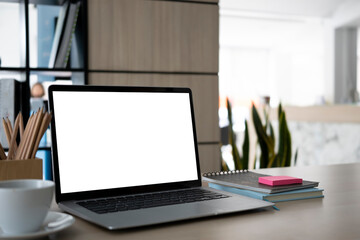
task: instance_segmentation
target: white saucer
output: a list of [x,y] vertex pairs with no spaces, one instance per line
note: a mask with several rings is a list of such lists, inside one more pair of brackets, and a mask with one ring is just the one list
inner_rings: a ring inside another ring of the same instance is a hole
[[[55,212],[50,211],[46,217],[42,226],[37,232],[25,233],[13,234],[3,233],[0,228],[0,239],[26,239],[45,236],[55,233],[64,229],[72,225],[75,221],[74,217],[65,213]],[[55,226],[53,227],[48,227],[49,224],[55,224]],[[61,224],[56,224],[59,220],[59,222],[60,223],[61,220]]]

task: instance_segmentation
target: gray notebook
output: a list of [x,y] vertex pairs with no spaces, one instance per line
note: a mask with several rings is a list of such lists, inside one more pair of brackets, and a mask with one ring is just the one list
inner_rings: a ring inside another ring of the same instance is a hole
[[204,174],[202,180],[223,185],[238,188],[255,191],[258,192],[271,194],[272,193],[276,193],[289,191],[307,188],[317,187],[319,182],[307,181],[303,180],[302,184],[297,184],[278,186],[269,186],[262,184],[258,183],[258,177],[270,176],[269,175],[261,174],[245,170],[243,171],[232,171],[220,172],[208,173]]

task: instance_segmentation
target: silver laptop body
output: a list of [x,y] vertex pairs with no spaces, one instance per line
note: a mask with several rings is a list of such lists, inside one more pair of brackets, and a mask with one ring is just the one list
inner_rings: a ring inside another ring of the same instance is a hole
[[[108,229],[112,230],[130,228],[237,212],[272,206],[271,203],[202,187],[191,90],[187,88],[74,86],[52,85],[49,89],[49,108],[54,113],[51,125],[52,143],[53,173],[56,189],[56,201],[61,209]],[[214,199],[157,206],[141,208],[135,207],[120,211],[102,212],[91,210],[83,204],[92,203],[101,204],[105,201],[127,198],[143,198],[157,193],[172,194],[183,191],[210,191],[218,197]]]

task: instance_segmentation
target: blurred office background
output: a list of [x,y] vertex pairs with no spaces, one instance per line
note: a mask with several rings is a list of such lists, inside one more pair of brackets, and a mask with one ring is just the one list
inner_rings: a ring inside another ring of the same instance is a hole
[[[115,61],[120,66],[105,66],[106,61],[95,62],[98,56],[96,52],[98,48],[94,39],[97,29],[96,22],[104,19],[95,11],[98,7],[106,9],[112,4],[120,9],[131,5],[134,1],[110,1],[106,4],[91,0],[88,21],[89,38],[95,47],[88,46],[90,67],[73,66],[71,71],[52,71],[47,69],[55,27],[55,22],[61,8],[59,5],[29,4],[29,41],[30,45],[29,64],[31,68],[29,79],[30,88],[39,81],[46,87],[56,81],[62,84],[71,84],[76,82],[74,77],[76,73],[90,72],[88,84],[112,84],[159,85],[190,86],[194,89],[200,157],[204,171],[217,170],[220,164],[219,134],[215,128],[217,119],[212,107],[217,104],[217,71],[219,76],[219,127],[224,127],[228,125],[225,98],[229,97],[233,106],[234,128],[237,134],[238,145],[242,143],[245,119],[251,120],[249,112],[252,101],[260,108],[264,97],[270,97],[270,105],[275,111],[280,101],[285,107],[293,140],[293,150],[298,149],[298,165],[316,165],[352,162],[360,161],[360,119],[359,92],[360,86],[359,69],[358,30],[360,23],[360,0],[236,0],[180,1],[137,1],[139,9],[154,13],[157,8],[169,13],[180,11],[176,18],[170,18],[171,31],[165,31],[151,18],[136,22],[132,21],[133,14],[125,15],[134,26],[123,29],[119,37],[124,43],[133,42],[130,38],[146,29],[157,29],[169,44],[158,47],[155,41],[137,42],[136,49],[149,49],[148,45],[153,44],[150,48],[158,50],[161,64],[152,66],[142,59],[156,56],[155,52],[135,52],[134,63]],[[19,4],[11,1],[5,1],[0,4],[0,52],[2,72],[0,77],[4,79],[23,79],[22,47],[24,38],[21,28]],[[193,50],[198,50],[200,45],[203,49],[197,53],[182,55],[183,59],[174,57],[173,51],[187,47],[192,44]],[[217,33],[219,29],[219,69],[217,69]],[[45,141],[44,154],[49,154],[49,137]],[[108,55],[113,53],[112,45],[101,50]],[[111,37],[114,31],[110,28],[102,35]],[[100,69],[110,69],[108,74],[96,73]],[[252,130],[251,139],[254,153],[255,135]],[[108,15],[103,24],[117,17]],[[228,148],[224,147],[222,152],[224,156],[228,156]],[[190,18],[195,24],[182,24]],[[131,49],[115,56],[132,53]],[[217,3],[219,7],[219,23],[217,17]],[[33,104],[38,99],[30,99]],[[33,109],[37,109],[38,105],[34,104]],[[206,40],[212,44],[203,44]],[[46,93],[41,100],[46,100]],[[276,124],[276,116],[272,118]],[[172,42],[178,41],[177,45]]]
[[[280,102],[285,106],[293,141],[293,153],[298,147],[298,158],[297,165],[316,165],[355,162],[360,161],[360,111],[359,100],[360,80],[358,72],[360,68],[359,51],[360,2],[355,0],[296,0],[292,1],[282,0],[220,0],[220,20],[219,85],[220,107],[219,111],[220,127],[228,125],[225,98],[229,97],[233,106],[234,128],[237,133],[239,149],[241,145],[245,119],[251,119],[249,109],[253,100],[261,110],[262,98],[270,96],[270,107],[276,108]],[[222,147],[223,155],[232,166],[228,147]],[[254,131],[250,136],[254,144]],[[276,128],[276,116],[272,117]]]

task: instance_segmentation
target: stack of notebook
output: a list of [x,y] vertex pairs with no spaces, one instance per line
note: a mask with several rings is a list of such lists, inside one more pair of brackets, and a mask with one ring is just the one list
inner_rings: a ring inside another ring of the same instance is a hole
[[235,171],[209,173],[203,174],[203,180],[208,182],[209,187],[234,193],[254,198],[272,202],[279,202],[305,199],[318,198],[324,198],[323,189],[317,188],[319,183],[317,182],[303,180],[302,183],[293,184],[276,186],[271,186],[259,183],[259,177],[263,177],[270,176],[245,170],[241,171]]

